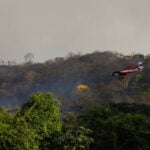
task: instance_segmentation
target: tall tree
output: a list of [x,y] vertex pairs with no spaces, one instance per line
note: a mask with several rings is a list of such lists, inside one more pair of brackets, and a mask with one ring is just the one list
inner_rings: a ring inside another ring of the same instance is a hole
[[27,53],[24,57],[26,63],[31,63],[33,58],[34,58],[34,57],[33,53],[29,52],[30,53]]
[[60,110],[60,104],[56,97],[51,93],[37,93],[32,95],[28,102],[24,104],[21,108],[21,109],[17,114],[17,118],[21,118],[25,121],[27,126],[38,135],[38,139],[41,144],[40,147],[44,149],[45,143],[45,138],[50,137],[52,133],[61,131],[61,127]]

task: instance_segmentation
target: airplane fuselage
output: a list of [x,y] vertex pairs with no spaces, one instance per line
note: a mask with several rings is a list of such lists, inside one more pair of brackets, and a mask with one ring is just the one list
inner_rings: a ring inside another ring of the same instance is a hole
[[112,76],[119,76],[117,75],[122,76],[126,76],[131,73],[139,71],[142,71],[144,67],[142,66],[144,65],[140,65],[136,67],[132,66],[126,67],[128,68],[120,71],[116,71],[112,73]]

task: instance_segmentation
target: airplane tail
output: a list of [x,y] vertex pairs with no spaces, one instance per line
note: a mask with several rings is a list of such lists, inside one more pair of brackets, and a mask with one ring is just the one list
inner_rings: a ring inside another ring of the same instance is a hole
[[139,60],[137,68],[140,72],[141,71],[144,69],[143,63],[144,62],[140,61]]

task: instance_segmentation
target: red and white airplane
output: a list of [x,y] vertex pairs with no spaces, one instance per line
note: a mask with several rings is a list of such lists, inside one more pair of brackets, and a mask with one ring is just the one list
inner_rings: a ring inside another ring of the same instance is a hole
[[128,75],[129,74],[134,73],[132,72],[142,71],[144,68],[143,63],[140,61],[139,61],[137,66],[128,66],[124,69],[120,71],[116,71],[112,73],[112,76],[119,76],[120,78],[124,78],[123,77]]

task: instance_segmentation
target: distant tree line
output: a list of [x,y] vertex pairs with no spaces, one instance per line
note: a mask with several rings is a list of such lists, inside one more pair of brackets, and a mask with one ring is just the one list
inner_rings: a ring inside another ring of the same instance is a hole
[[[74,111],[81,111],[85,109],[87,104],[89,104],[94,101],[99,103],[112,102],[120,103],[120,102],[144,104],[150,104],[150,82],[149,78],[150,68],[150,59],[149,55],[135,54],[131,56],[125,56],[120,54],[107,51],[105,52],[96,52],[89,54],[82,55],[78,54],[69,54],[66,58],[58,57],[53,60],[52,59],[48,60],[44,63],[26,63],[21,65],[15,66],[0,66],[0,105],[5,106],[9,106],[14,107],[22,105],[29,97],[33,93],[39,91],[46,92],[50,91],[56,94],[61,101],[64,109],[67,110],[74,109]],[[129,76],[124,80],[120,80],[116,77],[112,77],[111,74],[114,70],[119,70],[129,65],[136,65],[139,60],[144,61],[144,68],[143,72],[136,73]],[[33,57],[31,53],[31,57],[26,56],[26,60],[32,62]],[[77,89],[83,85],[88,88],[80,90]]]
[[17,63],[17,61],[15,60],[11,60],[5,61],[7,60],[0,59],[0,65],[3,66],[7,65],[10,66],[17,65],[28,64],[26,63],[30,64],[33,63],[34,54],[30,52],[24,55],[24,61],[21,63]]

